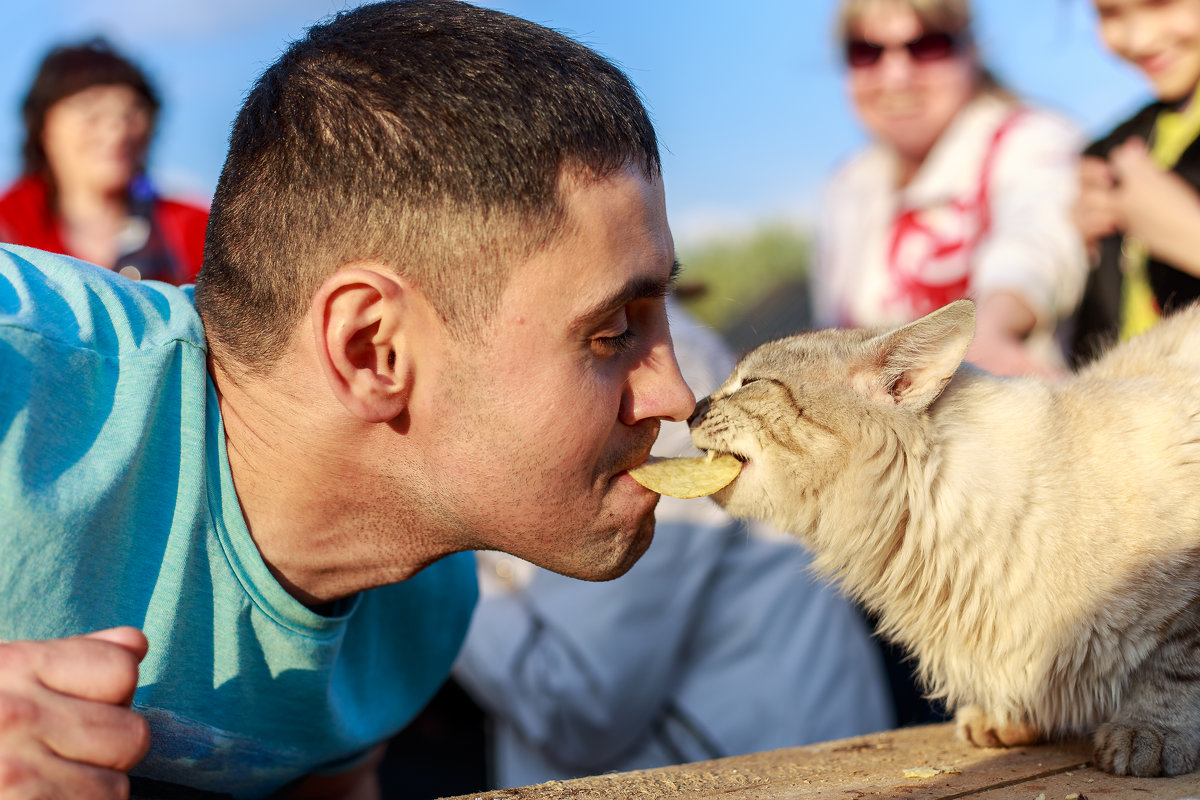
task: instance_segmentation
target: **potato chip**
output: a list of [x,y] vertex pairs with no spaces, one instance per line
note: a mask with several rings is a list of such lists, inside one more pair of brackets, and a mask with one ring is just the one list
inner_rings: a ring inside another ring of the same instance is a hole
[[710,456],[675,458],[651,458],[641,465],[629,471],[630,476],[643,486],[657,493],[687,499],[709,495],[728,485],[740,472],[743,463],[729,453]]

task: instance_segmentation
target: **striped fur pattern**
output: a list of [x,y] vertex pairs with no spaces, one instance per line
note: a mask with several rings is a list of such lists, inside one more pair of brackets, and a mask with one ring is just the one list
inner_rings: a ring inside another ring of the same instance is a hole
[[954,709],[960,735],[983,746],[1022,744],[1048,737],[1094,733],[1097,765],[1116,774],[1182,774],[1200,767],[1200,311],[1187,309],[1059,383],[992,377],[961,362],[974,330],[974,306],[961,300],[896,331],[834,330],[806,333],[765,344],[745,357],[719,391],[701,401],[691,422],[693,441],[701,449],[733,453],[747,461],[739,478],[713,498],[734,515],[764,519],[799,536],[814,552],[816,566],[880,616],[882,633],[902,643],[916,656],[927,690]]

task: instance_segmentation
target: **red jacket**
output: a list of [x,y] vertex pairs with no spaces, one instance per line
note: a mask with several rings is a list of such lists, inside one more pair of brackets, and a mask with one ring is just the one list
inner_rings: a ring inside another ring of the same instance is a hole
[[[61,238],[56,220],[51,210],[45,181],[38,176],[26,175],[15,182],[0,198],[0,241],[71,255]],[[175,266],[172,284],[193,283],[202,263],[204,240],[209,211],[196,206],[166,199],[158,198],[154,200],[152,225],[161,236],[163,243]]]

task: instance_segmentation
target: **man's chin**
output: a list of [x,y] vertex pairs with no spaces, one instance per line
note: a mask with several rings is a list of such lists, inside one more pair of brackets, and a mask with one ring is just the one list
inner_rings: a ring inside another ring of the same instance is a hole
[[587,565],[582,565],[581,573],[575,576],[581,579],[592,581],[605,581],[619,578],[631,569],[647,550],[653,539],[655,520],[653,507],[642,517],[636,527],[631,533],[622,537],[607,554],[607,558],[593,560]]
[[605,530],[593,530],[590,537],[575,539],[575,546],[569,549],[565,546],[551,554],[552,558],[544,560],[540,566],[568,577],[594,582],[607,581],[620,577],[630,570],[650,546],[654,532],[654,513],[652,507],[643,514],[619,527],[610,527]]

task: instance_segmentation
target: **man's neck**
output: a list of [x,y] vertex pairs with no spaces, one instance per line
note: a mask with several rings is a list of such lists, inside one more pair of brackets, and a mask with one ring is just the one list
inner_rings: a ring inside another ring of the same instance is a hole
[[412,521],[396,510],[397,485],[387,485],[373,473],[371,438],[388,434],[348,415],[335,399],[312,390],[302,379],[285,381],[289,391],[279,391],[283,383],[273,378],[236,380],[214,364],[209,364],[219,399],[233,481],[246,525],[269,571],[294,598],[313,608],[366,589],[403,580],[447,553],[428,546],[431,537],[413,534]]

